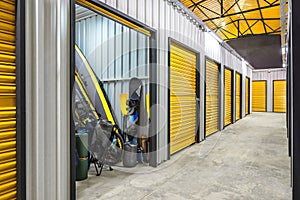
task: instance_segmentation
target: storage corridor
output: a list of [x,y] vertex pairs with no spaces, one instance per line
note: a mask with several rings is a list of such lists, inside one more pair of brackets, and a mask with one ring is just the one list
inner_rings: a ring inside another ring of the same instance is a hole
[[177,199],[200,199],[204,200],[237,199],[275,199],[277,200],[282,199],[286,200],[291,199],[290,176],[290,161],[288,155],[287,135],[285,125],[285,114],[273,113],[254,113],[219,132],[209,137],[200,144],[196,144],[174,155],[171,160],[160,165],[156,168],[141,166],[126,169],[115,167],[113,171],[109,171],[105,169],[100,177],[92,176],[86,181],[77,182],[77,199]]

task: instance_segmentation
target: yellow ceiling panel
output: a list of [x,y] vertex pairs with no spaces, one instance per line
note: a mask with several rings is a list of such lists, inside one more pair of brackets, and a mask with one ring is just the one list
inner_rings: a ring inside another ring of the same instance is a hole
[[254,21],[246,21],[244,20],[239,22],[240,26],[239,24],[240,28],[240,35],[238,36],[244,36],[250,34],[252,34],[251,29],[252,28],[248,28],[256,22]]
[[274,20],[264,20],[264,22],[269,29],[270,29],[272,30],[267,32],[281,31],[280,30],[281,26],[280,21]]
[[193,1],[189,0],[182,0],[181,2],[187,6],[188,7],[192,6],[193,5],[194,5]]
[[264,18],[280,18],[280,9],[279,9],[275,7],[271,7],[271,8],[264,9],[262,10],[262,14]]
[[257,34],[264,34],[265,32],[264,25],[262,21],[260,21],[256,23],[251,29],[251,30]]
[[278,29],[280,26],[280,0],[209,0],[181,0],[181,2],[197,15],[200,19],[206,23],[208,27],[215,31],[222,39],[226,40],[234,38],[240,37],[251,34],[251,35],[262,34],[276,34],[280,33],[280,29]]
[[254,12],[249,12],[244,14],[245,18],[248,19],[261,19],[261,16],[260,11],[252,11]]

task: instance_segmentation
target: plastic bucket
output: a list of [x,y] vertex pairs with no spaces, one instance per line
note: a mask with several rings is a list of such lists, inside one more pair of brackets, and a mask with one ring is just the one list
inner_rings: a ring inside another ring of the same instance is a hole
[[137,143],[130,142],[126,142],[124,145],[124,152],[123,163],[124,167],[135,167],[137,163]]

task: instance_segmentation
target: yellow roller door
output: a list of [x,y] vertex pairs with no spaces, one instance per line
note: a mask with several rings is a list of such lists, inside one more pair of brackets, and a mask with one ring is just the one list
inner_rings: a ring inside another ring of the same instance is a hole
[[252,84],[252,110],[256,112],[266,112],[266,81],[253,81]]
[[12,0],[1,0],[0,3],[0,199],[16,199],[16,78],[15,71],[16,67],[15,62],[16,55],[15,44],[15,2]]
[[249,104],[250,98],[249,99],[250,87],[250,80],[247,76],[246,79],[246,91],[245,89],[246,96],[246,100],[245,98],[246,103],[245,108],[246,106],[246,115],[250,114],[249,109],[250,111],[249,107],[250,103]]
[[196,142],[196,76],[196,54],[173,42],[172,41],[170,49],[170,153],[172,154]]
[[236,73],[236,120],[242,119],[241,118],[241,75],[238,73]]
[[208,136],[218,131],[219,130],[218,126],[219,118],[219,68],[218,64],[208,59],[206,61],[206,136]]
[[286,81],[284,80],[276,80],[273,85],[274,91],[273,103],[274,107],[274,112],[286,112]]
[[232,123],[232,71],[228,69],[225,69],[225,113],[224,122],[224,126],[226,126]]

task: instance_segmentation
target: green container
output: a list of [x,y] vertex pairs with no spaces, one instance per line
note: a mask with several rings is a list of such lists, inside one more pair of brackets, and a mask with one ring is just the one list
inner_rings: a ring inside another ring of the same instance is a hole
[[76,147],[79,158],[84,158],[88,157],[88,133],[84,132],[85,133],[76,133]]
[[88,159],[87,157],[85,158],[81,158],[78,163],[76,167],[76,181],[80,181],[84,180],[88,178]]

